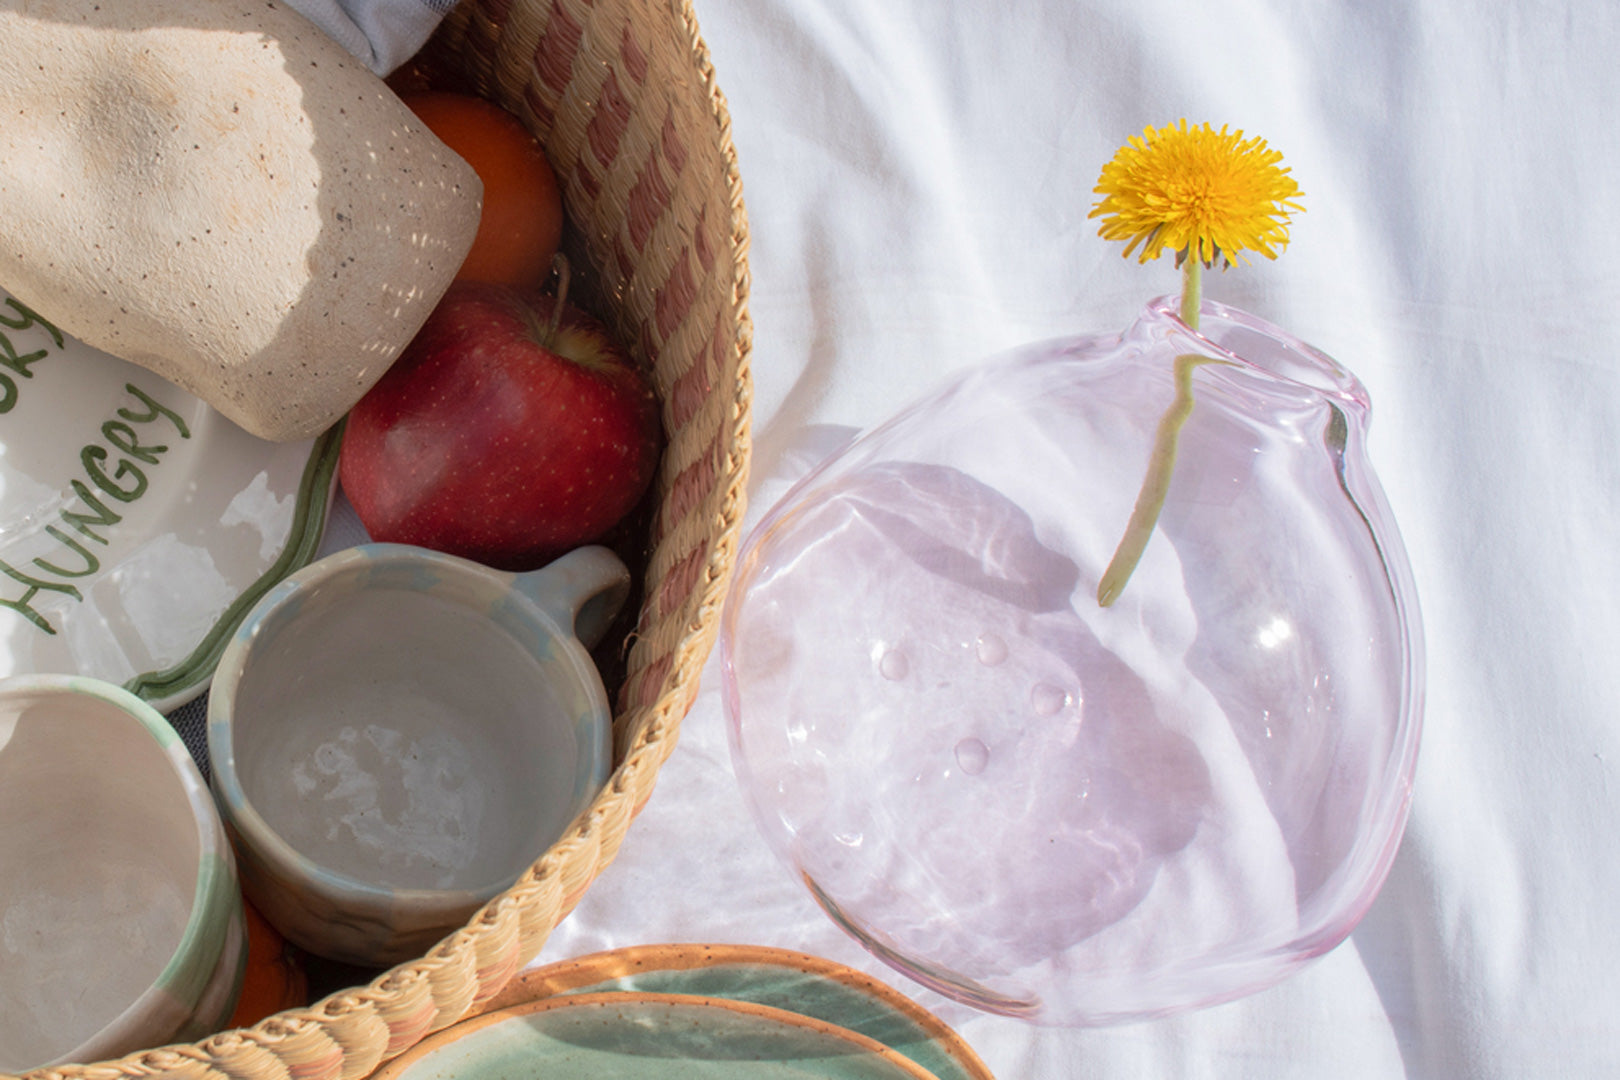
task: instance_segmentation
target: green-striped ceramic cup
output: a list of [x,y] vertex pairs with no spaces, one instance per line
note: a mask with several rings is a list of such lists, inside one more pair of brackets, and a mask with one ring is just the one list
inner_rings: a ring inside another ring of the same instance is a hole
[[251,611],[224,651],[210,695],[208,737],[216,800],[238,855],[246,896],[289,941],[320,956],[356,965],[385,966],[422,954],[525,872],[590,804],[610,773],[611,719],[603,683],[585,647],[597,641],[629,593],[629,571],[606,547],[582,547],[529,574],[505,573],[448,555],[399,544],[367,544],[335,553],[288,577]]
[[234,863],[208,789],[172,727],[153,708],[120,687],[84,676],[22,675],[0,680],[0,1072],[22,1072],[41,1065],[103,1061],[144,1047],[197,1040],[223,1026],[236,1002],[246,958],[246,930]]

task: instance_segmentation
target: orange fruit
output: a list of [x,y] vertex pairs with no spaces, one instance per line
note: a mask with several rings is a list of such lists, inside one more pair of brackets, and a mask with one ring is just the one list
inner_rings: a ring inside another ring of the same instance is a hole
[[308,979],[296,953],[255,907],[244,900],[248,937],[248,955],[242,990],[235,1009],[228,1023],[229,1028],[247,1027],[278,1012],[308,1004]]
[[471,249],[458,274],[459,278],[535,289],[544,281],[561,240],[564,213],[556,177],[538,141],[514,114],[480,97],[445,91],[422,91],[403,94],[401,99],[441,141],[463,158],[479,176],[484,186],[482,217]]

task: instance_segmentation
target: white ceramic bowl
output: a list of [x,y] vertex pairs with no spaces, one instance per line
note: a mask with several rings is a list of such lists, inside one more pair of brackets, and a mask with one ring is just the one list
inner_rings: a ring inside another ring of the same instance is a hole
[[0,680],[0,1072],[19,1072],[53,1063],[101,1061],[147,1047],[195,1040],[221,1028],[235,1005],[246,957],[246,934],[233,860],[207,788],[177,735],[161,715],[126,690],[88,677],[26,674]]

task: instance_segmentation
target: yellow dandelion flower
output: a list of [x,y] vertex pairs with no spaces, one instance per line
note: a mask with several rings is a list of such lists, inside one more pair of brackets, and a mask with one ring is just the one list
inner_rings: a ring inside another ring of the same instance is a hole
[[[1140,246],[1139,263],[1156,259],[1169,247],[1184,275],[1179,316],[1190,329],[1198,330],[1201,305],[1201,269],[1253,249],[1273,260],[1288,241],[1289,212],[1303,212],[1298,185],[1278,163],[1282,157],[1260,138],[1244,139],[1242,131],[1215,130],[1207,123],[1191,129],[1184,118],[1174,126],[1145,128],[1141,137],[1132,137],[1103,169],[1094,193],[1103,196],[1088,216],[1103,218],[1098,233],[1105,239],[1127,241],[1123,254],[1128,257]],[[1176,395],[1156,430],[1143,484],[1114,555],[1098,582],[1097,601],[1106,608],[1118,598],[1139,562],[1165,503],[1176,460],[1180,430],[1193,410],[1193,372],[1198,366],[1222,361],[1190,352],[1175,359]]]
[[1103,169],[1094,193],[1103,196],[1088,216],[1103,218],[1098,233],[1107,240],[1126,240],[1125,257],[1140,247],[1139,263],[1157,259],[1166,248],[1176,253],[1178,267],[1190,253],[1205,267],[1252,249],[1273,260],[1288,241],[1289,212],[1303,212],[1298,185],[1278,163],[1283,156],[1259,138],[1244,139],[1242,131],[1215,130],[1207,123],[1191,128],[1183,118],[1177,125],[1145,129],[1140,137],[1131,137]]

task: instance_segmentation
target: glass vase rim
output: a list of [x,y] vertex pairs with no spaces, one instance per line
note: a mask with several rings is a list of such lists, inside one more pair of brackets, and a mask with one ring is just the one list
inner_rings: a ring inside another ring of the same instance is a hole
[[[1370,410],[1370,397],[1360,378],[1332,356],[1271,321],[1240,308],[1207,299],[1200,304],[1200,328],[1191,327],[1180,315],[1180,296],[1166,293],[1148,302],[1138,317],[1138,323],[1168,322],[1173,330],[1194,339],[1202,349],[1242,370],[1329,396],[1352,406],[1363,415]],[[1304,372],[1290,373],[1235,352],[1210,337],[1206,332],[1206,320],[1215,320],[1262,335],[1299,360]],[[1301,377],[1306,371],[1315,378]]]

